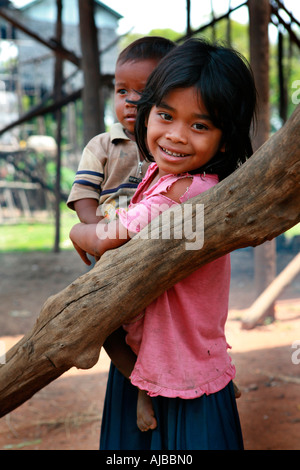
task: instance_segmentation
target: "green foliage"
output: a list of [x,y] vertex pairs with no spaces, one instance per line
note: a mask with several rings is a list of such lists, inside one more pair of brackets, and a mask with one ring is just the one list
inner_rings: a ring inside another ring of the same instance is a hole
[[150,31],[148,35],[151,36],[160,36],[168,39],[172,41],[176,41],[177,40],[182,36],[182,33],[179,33],[169,28],[164,28],[166,29],[154,29]]
[[[231,31],[230,36],[231,46],[236,49],[242,54],[249,60],[249,45],[248,26],[231,20]],[[198,37],[204,37],[211,41],[215,41],[223,45],[229,45],[227,30],[228,24],[227,18],[216,23],[213,30],[210,26],[200,33],[195,36]]]
[[179,33],[171,29],[167,28],[165,29],[154,29],[150,31],[150,32],[146,34],[136,33],[131,33],[123,37],[119,45],[120,49],[119,50],[121,51],[134,41],[145,36],[159,36],[175,41],[181,37],[183,33]]
[[289,239],[291,239],[296,236],[300,236],[300,223],[297,224],[286,232],[285,231],[285,236]]
[[[67,194],[70,192],[74,179],[74,171],[69,169],[65,166],[61,166],[61,191]],[[55,184],[56,172],[56,165],[54,161],[49,161],[46,166],[46,172],[47,178],[46,183],[52,188],[54,188]]]
[[[0,252],[19,251],[51,251],[54,245],[55,227],[55,221],[51,219],[45,223],[38,222],[32,223],[22,223],[15,225],[2,225],[0,237]],[[69,233],[72,226],[78,222],[77,216],[73,212],[66,210],[62,210],[61,225],[61,248],[67,249],[73,247],[69,239]]]
[[[287,95],[287,116],[289,117],[299,103],[299,93],[297,94],[298,98],[295,102],[292,95],[295,94],[297,82],[300,78],[300,56],[299,49],[294,45],[292,45],[292,53],[289,57],[289,49],[290,47],[288,35],[284,33],[283,46],[284,53],[283,62],[283,73],[286,81]],[[279,118],[279,103],[280,99],[279,96],[280,92],[279,85],[278,54],[278,48],[277,44],[270,44],[270,102],[272,117],[271,121],[272,123],[272,130],[274,131],[278,130],[278,126],[282,125]],[[297,88],[299,89],[299,84]]]

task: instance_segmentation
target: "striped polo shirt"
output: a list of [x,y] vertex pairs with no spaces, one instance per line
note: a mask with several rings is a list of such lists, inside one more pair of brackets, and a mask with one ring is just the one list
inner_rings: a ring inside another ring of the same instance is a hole
[[97,199],[100,206],[107,206],[112,205],[116,207],[128,205],[139,183],[144,176],[148,167],[148,163],[140,159],[139,152],[135,143],[127,137],[120,123],[116,123],[111,126],[110,132],[100,134],[91,139],[83,151],[75,178],[67,203],[68,207],[74,210],[74,202],[81,199],[90,198]]

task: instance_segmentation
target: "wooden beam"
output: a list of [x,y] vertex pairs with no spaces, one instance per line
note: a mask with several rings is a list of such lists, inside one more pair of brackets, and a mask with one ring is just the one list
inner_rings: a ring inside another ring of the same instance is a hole
[[300,252],[274,280],[255,301],[252,305],[244,314],[242,322],[242,329],[251,329],[255,327],[258,323],[264,316],[266,312],[269,308],[275,301],[283,291],[293,280],[300,272]]
[[[46,301],[34,326],[6,355],[6,363],[0,367],[0,416],[3,416],[27,400],[35,393],[73,366],[84,369],[92,367],[98,359],[101,346],[109,334],[134,317],[167,289],[202,266],[236,249],[248,246],[256,246],[281,234],[300,221],[300,104],[284,127],[273,136],[243,165],[234,173],[211,189],[190,201],[175,208],[171,222],[162,225],[162,216],[158,217],[136,237],[118,249],[105,253],[93,269],[76,280],[62,291]],[[190,235],[194,235],[195,241],[202,240],[203,225],[199,222],[197,216],[199,205],[204,208],[204,244],[191,249]],[[194,224],[193,231],[185,232],[184,211],[192,202],[192,215],[190,219]],[[164,233],[170,230],[173,236],[164,240]],[[148,233],[148,239],[141,238]],[[182,232],[182,237],[174,236]]]
[[60,44],[56,43],[54,39],[50,39],[47,41],[11,16],[11,15],[7,14],[3,8],[0,8],[0,17],[1,17],[10,23],[15,27],[46,47],[50,49],[56,54],[62,57],[62,58],[71,62],[75,65],[79,67],[81,66],[81,59],[76,56],[73,52],[68,50],[62,46]]
[[[287,23],[280,15],[278,9],[276,9],[272,4],[271,7],[271,12],[277,19],[279,23],[280,24],[288,31],[290,38],[293,43],[297,45],[298,48],[300,48],[300,40],[292,29],[290,24]],[[274,24],[276,23],[271,19],[272,23],[277,27],[278,27],[278,24]]]
[[[66,105],[77,100],[81,98],[82,94],[82,88],[77,90],[76,90],[69,94],[64,96],[60,99],[51,103],[52,104],[47,105],[43,102],[36,106],[32,108],[25,114],[15,121],[9,124],[0,130],[0,135],[1,135],[17,126],[18,126],[36,117],[41,116],[52,113]],[[113,76],[109,74],[101,75],[101,85],[112,87],[113,80]],[[53,98],[53,95],[48,97],[49,100]]]
[[218,22],[229,17],[231,13],[248,4],[248,1],[246,1],[237,6],[229,8],[228,12],[224,14],[217,18],[215,18],[211,21],[195,30],[190,30],[189,34],[187,34],[177,39],[175,42],[180,42],[185,40],[191,36],[200,33],[209,27],[213,26]]

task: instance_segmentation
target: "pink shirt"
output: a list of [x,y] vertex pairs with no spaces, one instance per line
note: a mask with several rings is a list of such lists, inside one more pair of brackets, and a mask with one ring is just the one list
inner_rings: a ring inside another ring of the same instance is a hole
[[[235,368],[227,351],[229,346],[226,341],[224,330],[228,312],[228,303],[230,279],[230,256],[226,255],[200,268],[165,292],[153,302],[131,323],[123,325],[127,332],[126,341],[138,357],[130,378],[132,383],[141,389],[147,390],[150,396],[162,395],[167,397],[196,398],[204,394],[214,393],[224,388],[235,375]],[[190,176],[193,180],[189,188],[180,200],[184,202],[215,185],[219,181],[215,175],[168,175],[163,177],[150,189],[146,190],[158,166],[154,162],[148,169],[145,177],[138,187],[127,212],[121,209],[119,215],[121,222],[130,230],[138,232],[148,223],[153,214],[151,208],[153,203],[158,207],[170,207],[178,204],[163,193],[179,178]]]

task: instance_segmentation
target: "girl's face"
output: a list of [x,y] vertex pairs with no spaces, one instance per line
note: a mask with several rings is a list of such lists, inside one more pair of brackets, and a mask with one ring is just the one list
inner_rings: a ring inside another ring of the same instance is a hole
[[202,102],[201,98],[194,87],[188,88],[179,88],[169,92],[163,99],[158,107],[154,106],[151,110],[147,122],[147,141],[150,153],[152,154],[159,168],[159,175],[184,173],[199,168],[209,161],[219,150],[224,151],[224,145],[221,146],[222,131],[214,126]]

